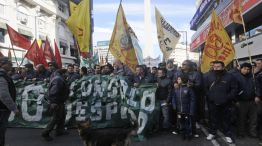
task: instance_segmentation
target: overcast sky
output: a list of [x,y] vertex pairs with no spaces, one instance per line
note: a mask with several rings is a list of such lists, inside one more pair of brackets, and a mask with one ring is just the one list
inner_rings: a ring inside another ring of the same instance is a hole
[[[153,52],[151,57],[156,57],[161,54],[158,43],[157,38],[155,20],[155,7],[157,7],[163,16],[175,29],[179,31],[179,30],[188,31],[188,45],[191,41],[191,37],[194,32],[190,30],[190,21],[196,11],[195,0],[151,0],[151,14],[153,33]],[[120,0],[94,0],[93,10],[94,16],[94,25],[93,42],[95,46],[98,41],[110,40],[114,25],[116,17],[116,15]],[[143,50],[144,44],[144,0],[123,0],[122,3],[127,20],[127,21],[134,30],[139,40],[139,44]],[[185,41],[185,37],[181,37],[180,41]]]

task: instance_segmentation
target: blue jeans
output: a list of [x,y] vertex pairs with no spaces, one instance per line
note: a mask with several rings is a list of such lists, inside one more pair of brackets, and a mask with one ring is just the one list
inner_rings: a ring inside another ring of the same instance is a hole
[[169,113],[170,115],[169,111],[169,107],[168,104],[164,104],[167,102],[165,100],[161,100],[160,102],[161,106],[161,110],[163,118],[162,127],[162,128],[166,129],[170,128],[171,124],[170,123]]
[[0,146],[4,146],[5,144],[5,136],[6,130],[8,123],[8,119],[9,117],[11,112],[8,110],[0,110]]

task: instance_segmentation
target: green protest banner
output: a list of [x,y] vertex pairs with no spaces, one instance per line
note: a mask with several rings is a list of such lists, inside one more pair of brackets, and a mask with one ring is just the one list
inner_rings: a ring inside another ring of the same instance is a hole
[[[66,103],[66,126],[71,127],[75,126],[76,122],[83,121],[90,118],[92,122],[92,128],[124,127],[128,124],[130,119],[137,120],[139,125],[138,134],[143,134],[151,131],[158,126],[160,109],[160,104],[155,100],[156,85],[152,84],[141,85],[139,88],[135,88],[129,85],[128,81],[125,77],[119,76],[88,76],[70,84],[70,93],[69,98]],[[44,128],[50,119],[48,108],[47,94],[48,92],[48,83],[41,81],[16,81],[17,95],[17,103],[22,113],[19,117],[15,117],[12,113],[9,119],[10,125],[12,127]]]

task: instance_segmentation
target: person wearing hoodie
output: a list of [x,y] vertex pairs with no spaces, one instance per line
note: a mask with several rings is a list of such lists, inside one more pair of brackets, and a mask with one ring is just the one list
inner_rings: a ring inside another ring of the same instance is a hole
[[[246,132],[244,131],[248,128],[248,133],[250,137],[255,137],[257,136],[256,132],[257,122],[257,111],[255,101],[255,86],[251,71],[253,66],[249,63],[243,63],[241,66],[239,71],[233,74],[238,84],[238,94],[236,100],[236,105],[238,110],[238,114],[239,116],[237,122],[238,120],[238,135],[242,137],[244,137]],[[245,126],[247,122],[248,121],[248,127]]]
[[[185,75],[180,75],[182,76],[178,76],[177,80],[174,84],[174,88],[172,94],[173,95],[172,99],[172,103],[173,109],[176,109],[177,113],[177,127],[179,131],[182,135],[183,139],[187,139],[190,140],[192,136],[192,118],[195,114],[195,110],[196,102],[195,95],[192,89],[187,86],[189,78]],[[171,132],[174,134],[176,134],[176,132]]]
[[211,133],[207,136],[207,140],[211,140],[214,139],[218,129],[219,129],[224,132],[225,138],[228,143],[233,143],[233,133],[231,125],[231,113],[232,103],[234,100],[237,94],[238,88],[236,81],[232,74],[229,74],[225,69],[225,67],[224,62],[220,61],[214,61],[213,64],[214,64],[213,69],[205,78],[204,84],[205,88],[205,93],[208,107],[209,115],[209,133]]

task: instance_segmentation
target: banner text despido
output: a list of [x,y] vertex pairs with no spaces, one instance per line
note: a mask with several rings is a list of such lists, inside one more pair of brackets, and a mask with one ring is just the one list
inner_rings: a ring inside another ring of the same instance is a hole
[[[150,132],[153,128],[158,127],[159,112],[160,106],[158,102],[156,102],[155,96],[156,86],[152,84],[141,85],[139,88],[130,87],[128,81],[125,77],[117,76],[112,77],[108,76],[89,76],[91,77],[86,77],[74,82],[70,86],[70,93],[69,98],[66,103],[66,127],[74,127],[77,121],[83,121],[90,117],[92,124],[92,128],[121,127],[125,127],[131,119],[137,120],[139,125],[138,134],[142,134],[146,132]],[[13,113],[11,115],[9,119],[10,125],[12,127],[44,128],[50,119],[50,114],[48,111],[48,103],[46,99],[47,97],[48,83],[41,81],[38,82],[34,81],[16,81],[17,95],[17,103],[22,113],[19,117],[15,117]]]

